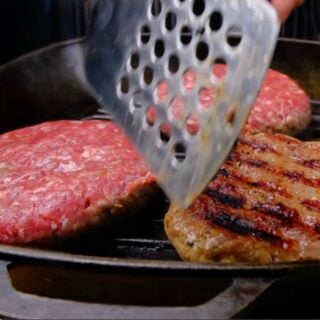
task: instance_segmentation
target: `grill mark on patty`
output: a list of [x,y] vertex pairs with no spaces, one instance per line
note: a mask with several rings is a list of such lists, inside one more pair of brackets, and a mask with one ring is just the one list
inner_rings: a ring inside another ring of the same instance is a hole
[[318,223],[316,223],[314,227],[314,229],[316,233],[320,233],[320,224]]
[[[226,207],[237,209],[244,209],[246,202],[246,197],[240,193],[246,192],[243,190],[237,191],[236,186],[232,186],[226,179],[238,179],[240,176],[225,167],[218,172],[223,175],[216,179],[215,182],[206,189],[205,194]],[[304,230],[304,232],[308,232],[315,233],[315,226],[306,225],[301,219],[297,210],[289,207],[280,202],[276,203],[266,203],[260,202],[246,209],[257,213],[258,214],[267,215],[280,221],[281,226],[292,227],[294,225],[299,228]],[[288,196],[288,200],[293,197],[284,189],[282,190],[272,182],[268,183],[269,182],[260,181],[256,183],[248,183],[248,185],[252,185],[268,193],[273,192],[277,193],[280,190],[279,194],[283,195],[284,194]],[[314,210],[320,212],[320,201],[305,200],[300,203],[309,210]],[[241,182],[246,182],[246,176],[244,179],[240,179]],[[267,223],[274,223],[272,220]],[[227,186],[223,186],[223,184],[227,184]]]
[[269,227],[277,225],[280,226],[274,219],[280,221],[281,225],[285,224],[286,225],[290,224],[290,225],[294,222],[298,222],[299,218],[298,213],[288,208],[284,205],[279,203],[280,204],[275,205],[268,203],[262,203],[252,206],[248,206],[246,209],[246,200],[245,195],[241,194],[245,191],[238,191],[236,187],[225,181],[218,181],[216,180],[214,184],[210,186],[205,190],[205,194],[214,200],[215,204],[218,205],[223,206],[223,209],[227,210],[231,208],[235,209],[244,210],[255,211],[253,218],[258,217],[259,213],[261,218],[266,215],[271,217],[273,219],[265,221],[269,226]]
[[[258,151],[265,152],[269,151],[272,153],[282,156],[282,154],[271,146],[264,142],[258,142],[254,140],[250,140],[242,138],[240,138],[238,144],[241,149],[241,144],[246,145],[250,147],[255,150],[260,150]],[[307,168],[318,170],[320,169],[320,160],[318,159],[305,160],[298,157],[291,157],[291,158],[294,162]],[[288,144],[295,142],[294,143],[300,142],[294,138],[280,135],[274,135],[272,138]]]
[[308,168],[315,169],[317,170],[320,169],[320,160],[315,159],[309,160],[304,160],[300,159],[296,161],[298,162],[298,163]]
[[[286,225],[292,226],[293,223],[300,224],[304,225],[300,220],[297,210],[290,208],[280,202],[276,204],[264,203],[258,203],[247,209],[260,213],[276,218]],[[240,193],[235,195],[236,189],[231,190],[230,186],[226,186],[222,183],[213,187],[215,188],[208,188],[205,190],[205,194],[225,206],[228,206],[235,209],[244,209],[246,200]],[[232,190],[233,194],[228,193]]]
[[246,158],[242,157],[242,156],[239,152],[233,151],[233,152],[229,154],[230,164],[228,161],[227,164],[234,166],[233,162],[235,161],[238,162],[259,168],[264,168],[268,166],[269,164],[265,161],[254,159]]
[[272,181],[252,181],[249,177],[241,175],[236,172],[232,170],[228,170],[227,168],[223,168],[218,171],[217,176],[217,177],[220,176],[236,180],[245,184],[250,187],[254,187],[266,192],[272,192],[284,197],[290,199],[293,197],[286,189],[278,185]]
[[230,175],[230,171],[225,168],[220,168],[217,173],[217,178],[218,176],[229,177]]
[[249,182],[248,185],[251,186],[258,188],[267,192],[272,192],[289,199],[291,199],[293,196],[284,188],[271,181],[259,181],[255,182]]
[[294,209],[288,207],[281,203],[273,204],[261,203],[257,203],[252,209],[261,213],[265,214],[270,215],[279,219],[286,224],[290,226],[294,223],[300,223],[299,213]]
[[283,245],[284,241],[281,237],[270,232],[257,228],[255,224],[245,218],[235,217],[223,211],[220,211],[214,214],[205,214],[205,219],[216,225],[229,231],[243,236],[249,236],[257,238],[272,243],[272,244]]
[[320,202],[319,200],[315,200],[307,199],[308,200],[304,200],[300,203],[308,209],[311,210],[313,210],[320,213]]
[[269,152],[274,154],[281,155],[276,149],[264,142],[254,140],[250,140],[242,138],[240,138],[237,146],[246,145],[255,150],[259,150],[261,152]]
[[289,179],[294,182],[299,182],[307,186],[310,186],[315,188],[319,188],[320,186],[320,179],[312,179],[305,176],[302,172],[294,170],[288,170],[278,169],[274,167],[269,163],[265,161],[261,160],[244,158],[237,152],[233,152],[230,156],[232,160],[240,162],[249,166],[251,166],[265,170],[270,173],[276,175],[285,177]]
[[[271,164],[263,160],[250,158],[250,149],[244,154],[235,151],[229,154],[228,160],[218,173],[216,183],[210,185],[211,189],[206,189],[206,194],[223,205],[225,205],[225,208],[222,207],[223,213],[228,207],[243,210],[246,202],[246,195],[236,194],[236,186],[232,188],[230,182],[228,187],[221,187],[222,183],[226,183],[225,179],[233,179],[240,182],[259,189],[266,192],[276,193],[289,199],[293,197],[287,189],[279,186],[273,181],[251,181],[249,177],[241,175],[228,167],[238,167],[244,164],[264,170],[276,176],[280,176],[288,178],[293,182],[299,182],[305,185],[317,188],[320,187],[320,179],[314,179],[306,177],[303,172],[295,170],[287,170],[275,167]],[[312,225],[306,225],[300,216],[298,211],[287,206],[282,203],[262,203],[256,203],[253,207],[246,209],[252,211],[253,216],[260,214],[269,216],[281,222],[282,226],[291,227],[295,226],[302,229],[306,232],[313,234],[320,233],[320,223],[315,223]],[[313,211],[320,212],[320,201],[308,200],[301,200],[300,204],[309,210]],[[302,164],[307,167],[314,169],[320,166],[320,161],[314,160],[291,159],[297,163]],[[262,228],[267,229],[272,228],[273,221],[266,220],[267,225]],[[270,151],[265,143],[257,147],[261,150]],[[248,222],[254,224],[249,216]],[[253,144],[255,148],[258,145]],[[239,192],[244,192],[244,189]],[[251,146],[248,142],[247,145]]]
[[304,184],[305,185],[310,186],[315,188],[319,188],[320,186],[320,179],[313,179],[305,177],[303,173],[298,171],[282,170],[275,170],[285,177],[289,178],[291,181],[296,182],[300,182]]
[[245,200],[242,196],[230,194],[230,190],[224,185],[222,184],[217,187],[218,188],[212,189],[208,188],[205,190],[205,194],[214,199],[224,204],[236,209],[240,209],[244,207]]
[[[278,155],[281,156],[282,154],[271,146],[266,143],[262,142],[253,141],[247,140],[243,138],[239,140],[239,145],[243,144],[248,146],[255,150],[260,150],[258,151],[265,152],[270,151],[270,152]],[[305,167],[318,170],[319,168],[320,170],[320,160],[318,159],[305,160],[298,157],[291,157],[292,160],[296,163]],[[296,139],[289,137],[284,137],[280,135],[276,135],[272,138],[284,142],[288,143],[296,142]]]
[[[253,149],[257,149],[263,152],[269,151],[280,156],[282,156],[282,154],[266,143],[260,142],[262,143],[257,143],[257,141],[253,141],[250,144],[250,140],[240,139],[240,145],[244,144],[252,148]],[[319,159],[315,159],[305,160],[298,157],[296,157],[292,156],[291,159],[296,163],[307,168],[313,169],[317,170],[320,169],[320,161]],[[289,143],[296,142],[296,139],[289,137],[283,137],[280,135],[276,135],[272,138]]]

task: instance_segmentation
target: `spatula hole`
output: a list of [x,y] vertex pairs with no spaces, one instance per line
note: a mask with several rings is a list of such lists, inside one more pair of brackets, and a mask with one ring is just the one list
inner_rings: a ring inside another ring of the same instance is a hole
[[193,136],[197,135],[200,129],[200,117],[198,113],[194,112],[188,116],[186,121],[186,128],[188,133],[192,136]]
[[226,60],[223,58],[216,58],[212,66],[212,72],[216,79],[221,80],[222,80],[226,77],[228,70],[228,68]]
[[183,86],[184,90],[188,91],[192,91],[196,86],[197,79],[196,74],[197,73],[193,70],[190,69],[186,71],[183,76]]
[[163,41],[159,39],[155,42],[154,49],[154,53],[157,58],[160,58],[164,55],[165,51],[165,45]]
[[226,36],[227,42],[231,47],[235,47],[239,46],[242,40],[242,34],[241,29],[240,27],[232,26],[227,32]]
[[143,80],[146,85],[150,85],[152,83],[154,75],[154,73],[153,69],[149,67],[145,67],[143,74]]
[[223,24],[223,18],[222,14],[218,11],[214,11],[210,16],[209,25],[211,30],[216,32],[216,31],[220,30]]
[[171,124],[168,122],[164,122],[164,123],[160,125],[159,130],[159,134],[160,142],[163,146],[163,144],[167,144],[169,141],[171,136],[172,130]]
[[154,0],[152,1],[151,10],[151,14],[154,16],[159,16],[161,12],[162,8],[162,4],[160,0]]
[[202,61],[206,60],[209,54],[209,47],[207,43],[203,41],[202,41],[200,42],[199,42],[196,48],[196,56],[198,60]]
[[145,121],[147,124],[147,125],[151,127],[154,126],[154,125],[157,120],[157,110],[155,106],[153,105],[147,108],[145,115]]
[[180,36],[180,40],[183,45],[187,45],[191,43],[192,39],[192,33],[191,29],[187,26],[185,26],[181,28]]
[[162,81],[157,84],[155,92],[156,97],[155,97],[158,102],[163,102],[168,98],[169,92],[169,86],[167,82],[166,81]]
[[142,108],[144,103],[143,95],[141,91],[136,91],[133,95],[131,101],[131,105],[133,109],[133,110]]
[[139,66],[140,62],[140,58],[138,54],[137,53],[133,53],[130,58],[130,65],[133,69],[137,69]]
[[177,120],[181,120],[183,117],[185,110],[185,105],[183,100],[182,97],[176,96],[176,98],[175,96],[170,104],[169,111],[170,116],[174,119]]
[[205,88],[201,88],[199,92],[199,99],[200,107],[203,109],[207,110],[213,107],[215,102],[214,88],[209,88],[203,87]]
[[172,31],[175,27],[177,22],[177,18],[175,14],[171,12],[169,12],[166,17],[165,24],[165,26],[168,31]]
[[193,8],[192,10],[195,15],[198,16],[202,15],[203,11],[204,13],[205,7],[205,1],[203,0],[194,0],[193,4]]
[[236,114],[237,106],[235,105],[231,105],[228,110],[226,116],[227,123],[231,125],[234,124],[236,116]]
[[177,166],[181,165],[185,160],[186,159],[186,155],[187,149],[183,143],[176,143],[173,147],[173,152],[172,165],[176,167]]
[[143,26],[141,29],[141,35],[140,37],[141,43],[146,44],[149,42],[151,34],[150,29],[148,26]]
[[123,77],[122,79],[121,77],[120,84],[120,90],[122,94],[127,94],[129,91],[130,87],[129,83],[129,79],[125,77]]
[[172,55],[169,57],[168,66],[168,70],[172,73],[176,73],[179,69],[180,65],[180,61],[178,57],[176,55]]

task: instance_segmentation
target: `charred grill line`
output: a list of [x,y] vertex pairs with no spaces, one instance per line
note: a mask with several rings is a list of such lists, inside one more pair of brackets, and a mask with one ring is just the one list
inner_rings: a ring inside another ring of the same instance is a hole
[[[251,212],[256,215],[260,214],[265,215],[277,220],[282,224],[277,227],[283,226],[290,227],[295,226],[304,230],[304,232],[320,232],[320,224],[317,230],[317,223],[313,226],[307,225],[300,219],[298,211],[287,206],[279,202],[275,204],[271,203],[257,203],[253,206],[248,207],[247,210],[253,211]],[[228,189],[230,192],[230,185],[225,186],[222,181],[221,185],[206,188],[205,194],[213,199],[217,204],[220,203],[226,211],[230,208],[237,209],[245,209],[245,204],[246,200],[244,196],[241,195],[237,196],[228,193]],[[320,201],[309,200],[301,201],[301,204],[310,210],[318,210],[320,213]],[[274,228],[277,224],[274,220],[267,220],[266,222],[270,228]],[[236,192],[236,189],[231,191]]]
[[[243,190],[238,191],[234,185],[230,185],[230,179],[258,188],[260,192],[275,193],[290,199],[293,197],[287,190],[277,185],[271,181],[261,181],[253,182],[246,176],[242,176],[225,167],[220,170],[216,179],[216,183],[210,185],[204,193],[209,196],[224,206],[228,209],[228,207],[236,209],[244,209],[246,201],[245,196],[240,194],[244,192]],[[294,225],[299,228],[303,228],[305,232],[313,233],[318,229],[314,226],[307,225],[300,219],[298,211],[287,206],[280,202],[276,203],[265,203],[261,202],[247,208],[247,209],[255,212],[258,214],[266,215],[278,220],[282,226],[292,227]],[[300,204],[304,206],[309,210],[314,210],[320,213],[320,201],[310,200],[303,200]],[[274,222],[267,220],[270,223],[274,224]],[[237,191],[239,195],[235,194]],[[319,227],[319,233],[320,231],[320,225]]]
[[302,173],[298,171],[293,171],[285,170],[283,171],[279,170],[275,170],[277,171],[282,175],[285,177],[286,177],[295,182],[299,182],[298,181],[304,184],[312,187],[319,188],[320,186],[320,179],[311,179],[304,176],[303,173]]
[[215,214],[206,214],[205,219],[216,225],[234,233],[245,236],[252,236],[259,239],[279,245],[283,244],[283,240],[278,236],[271,233],[263,230],[259,230],[252,222],[246,219],[232,216],[224,212],[219,211]]
[[259,181],[255,182],[248,182],[248,185],[251,186],[258,188],[267,192],[272,192],[284,197],[289,198],[289,199],[293,197],[288,191],[280,186],[276,185],[274,182],[268,181]]
[[250,165],[258,168],[263,168],[268,166],[269,164],[266,162],[261,160],[251,159],[247,159],[243,158],[241,154],[239,152],[233,151],[229,156],[231,162],[235,161]]
[[[291,226],[294,223],[300,223],[299,218],[298,212],[294,209],[288,207],[281,203],[274,204],[266,203],[258,203],[252,207],[249,207],[248,210],[253,210],[259,213],[267,215],[276,218],[281,221],[281,222]],[[205,194],[209,196],[223,205],[228,206],[235,209],[244,209],[245,202],[245,198],[240,195],[237,197],[228,193],[228,189],[223,187],[223,183],[216,189],[206,189]]]
[[229,156],[233,159],[231,160],[240,162],[249,166],[251,166],[265,170],[268,172],[278,176],[282,176],[287,178],[294,182],[299,182],[307,186],[318,188],[320,187],[320,179],[313,179],[305,177],[303,173],[298,171],[294,171],[278,169],[273,167],[270,163],[261,160],[251,159],[245,159],[237,152],[233,152],[231,156]]
[[225,168],[220,168],[217,173],[217,177],[219,176],[228,177],[230,176],[230,172]]
[[314,227],[314,229],[316,233],[320,233],[320,224],[318,223],[316,223]]
[[279,219],[283,222],[287,224],[291,225],[294,223],[299,222],[299,216],[298,212],[294,209],[286,207],[286,206],[281,203],[274,204],[258,203],[252,209],[261,213],[265,214],[270,215]]
[[[229,216],[231,222],[239,221],[241,222],[246,221],[252,225],[250,226],[255,226],[253,222],[238,216],[236,212],[232,213],[226,213],[229,209],[244,210],[246,200],[244,196],[239,193],[239,195],[231,194],[237,192],[236,188],[232,185],[225,184],[222,181],[219,185],[211,186],[206,189],[205,194],[210,197],[214,200],[216,205],[220,205],[218,212],[223,212]],[[287,208],[283,205],[279,204],[277,206],[273,206],[270,204],[264,203],[259,206],[255,208],[256,207],[247,208],[246,210],[256,211],[256,215],[266,215],[272,217],[267,219],[263,228],[272,230],[273,229],[279,227],[284,223],[287,225],[292,223],[296,217],[291,209]],[[256,227],[250,229],[260,230],[258,231],[264,235],[259,238],[261,238],[270,232],[261,229],[262,225],[261,224],[260,229]],[[213,215],[216,216],[217,212],[212,212]],[[279,219],[281,224],[278,223]],[[208,212],[206,216],[209,216]]]
[[243,138],[240,138],[238,144],[238,145],[242,145],[240,144],[246,145],[255,150],[258,150],[262,152],[268,152],[273,153],[278,155],[282,155],[278,151],[271,146],[266,143],[253,140],[247,140]]
[[222,203],[231,207],[232,208],[239,209],[243,208],[245,200],[244,198],[240,196],[236,197],[237,196],[232,195],[224,190],[223,191],[223,186],[219,186],[221,187],[218,189],[206,189],[205,194],[214,199]]
[[284,197],[288,198],[292,198],[292,196],[287,190],[282,187],[271,181],[251,181],[249,177],[240,175],[233,171],[226,168],[223,168],[218,171],[217,177],[220,176],[233,179],[243,183],[251,187],[254,187],[267,192],[272,192]]
[[[295,210],[285,206],[281,203],[274,204],[260,203],[247,210],[253,210],[258,213],[268,215],[279,220],[280,222],[288,227],[292,227],[294,225],[299,228],[302,228],[306,232],[313,234],[315,233],[320,233],[320,223],[315,223],[313,226],[305,224],[300,218],[299,213]],[[247,164],[255,167],[262,168],[271,173],[287,177],[294,182],[298,181],[306,185],[313,187],[318,187],[320,183],[319,179],[310,179],[305,177],[301,172],[275,169],[269,164],[260,160],[242,159],[241,155],[238,153],[230,156],[236,158],[238,162]],[[289,199],[293,197],[287,190],[278,186],[273,182],[262,181],[252,182],[248,181],[246,177],[242,177],[225,168],[224,167],[222,172],[224,177],[235,179],[242,182],[247,182],[247,185],[259,188],[260,191],[263,191],[276,193]],[[309,210],[319,212],[320,214],[320,201],[306,199],[308,200],[300,200],[300,204]]]
[[310,200],[305,200],[300,203],[308,209],[311,210],[313,210],[320,213],[320,201],[318,200],[314,200],[308,199]]
[[[279,155],[279,156],[283,155],[269,145],[265,143],[254,141],[245,140],[243,138],[239,140],[239,145],[243,144],[248,146],[255,150],[258,150],[262,152],[266,152],[271,151],[269,152]],[[313,169],[320,169],[320,160],[318,159],[305,160],[297,158],[292,157],[292,161],[293,160],[297,163],[305,167]],[[282,138],[284,137],[281,135],[276,135],[272,138],[289,143],[293,141],[297,141],[293,138],[289,137]]]
[[295,182],[303,179],[303,174],[301,172],[295,171],[283,170],[282,173],[282,175],[289,178],[290,180],[295,181]]
[[299,161],[299,163],[306,167],[313,169],[320,169],[320,160],[314,159],[312,160],[305,160]]
[[[236,211],[232,213],[232,209],[239,210],[245,209],[247,198],[245,194],[245,189],[240,185],[245,185],[259,189],[257,192],[275,193],[285,198],[290,199],[294,197],[287,189],[280,186],[270,177],[271,181],[252,181],[248,174],[243,176],[232,169],[236,162],[237,166],[246,165],[249,167],[254,167],[267,172],[275,176],[288,178],[293,183],[298,182],[307,186],[316,187],[320,187],[320,179],[308,178],[303,171],[297,170],[287,170],[284,168],[278,168],[266,161],[250,157],[250,153],[255,150],[273,154],[277,157],[283,156],[267,143],[242,139],[240,142],[245,146],[245,153],[235,151],[229,154],[228,160],[219,171],[216,178],[206,190],[205,194],[213,199],[220,208],[216,211],[206,213],[204,219],[217,226],[239,235],[250,236],[263,240],[279,244],[284,244],[286,240],[269,230],[277,230],[276,225],[276,220],[283,225],[289,228],[296,227],[312,234],[316,232],[320,234],[320,223],[315,223],[313,226],[307,225],[301,219],[298,211],[280,202],[269,203],[259,202],[252,205],[247,204],[248,208],[252,213],[252,217],[246,218],[238,215]],[[291,160],[298,164],[309,168],[316,169],[320,166],[320,160],[304,160],[300,158],[295,159],[291,157]],[[301,199],[300,204],[309,210],[320,212],[320,201],[308,200]],[[260,215],[262,220],[264,215],[270,217],[262,224],[257,225],[254,219],[255,215]],[[283,142],[290,143],[296,141],[291,138]]]

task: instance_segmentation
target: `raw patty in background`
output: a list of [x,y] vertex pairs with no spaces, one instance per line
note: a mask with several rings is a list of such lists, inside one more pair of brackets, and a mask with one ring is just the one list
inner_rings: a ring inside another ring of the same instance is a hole
[[95,120],[85,121],[73,121],[61,120],[19,129],[0,136],[0,243],[12,244],[44,243],[57,238],[65,238],[103,222],[107,222],[118,216],[125,216],[136,212],[152,200],[154,195],[160,193],[154,179],[149,172],[142,159],[121,130],[111,122]]
[[[311,118],[311,110],[310,99],[304,91],[295,81],[284,74],[275,70],[269,69],[266,74],[264,81],[259,94],[249,116],[245,129],[251,132],[274,132],[292,135],[296,135],[306,129],[310,122]],[[215,98],[214,89],[204,88],[199,92],[199,106],[206,109],[212,107]],[[171,105],[171,111],[174,117],[179,119],[182,115],[184,104],[182,97],[175,97]],[[194,89],[196,81],[196,74],[191,70],[185,73],[183,80],[183,86],[186,91]],[[187,121],[187,129],[192,134],[197,133],[199,126],[199,121],[196,116],[192,115]],[[160,101],[164,101],[168,94],[168,86],[165,82],[161,82],[157,88],[157,96]],[[217,78],[221,79],[226,75],[227,67],[221,63],[214,66],[213,71]],[[156,115],[151,112],[149,116],[150,122],[154,121]]]

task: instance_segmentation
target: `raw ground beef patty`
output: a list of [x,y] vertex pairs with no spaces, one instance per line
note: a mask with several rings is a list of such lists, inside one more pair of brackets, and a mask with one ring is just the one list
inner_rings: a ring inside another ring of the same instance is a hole
[[306,93],[299,87],[297,83],[286,75],[277,71],[270,69],[267,73],[262,87],[247,122],[247,127],[250,131],[257,132],[263,132],[267,131],[272,132],[276,132],[291,135],[295,135],[307,128],[311,119],[311,111],[310,100]]
[[[311,119],[311,112],[310,99],[304,91],[295,81],[284,74],[274,70],[269,69],[266,74],[265,79],[247,122],[245,128],[252,132],[276,132],[291,135],[295,135],[306,129]],[[210,108],[214,102],[214,90],[209,88],[200,90],[199,97],[199,104],[204,108]],[[183,85],[186,91],[194,89],[196,81],[196,74],[191,70],[185,73],[183,80]],[[177,96],[173,101],[171,107],[173,116],[179,119],[182,115],[182,111],[184,107],[183,100]],[[168,86],[166,82],[161,82],[157,88],[157,96],[159,101],[164,101],[168,94]],[[195,134],[198,130],[199,125],[198,118],[192,115],[187,122],[187,128],[190,133]],[[223,78],[227,71],[226,65],[218,64],[214,67],[213,72],[217,78]],[[155,116],[151,111],[149,116],[151,123]]]
[[158,194],[154,178],[150,174],[143,161],[121,130],[114,124],[110,122],[94,120],[82,121],[72,121],[62,120],[42,124],[13,131],[0,136],[0,243],[12,244],[45,243],[54,239],[67,237],[104,221],[108,221],[116,216],[131,214],[153,199],[153,195]]

